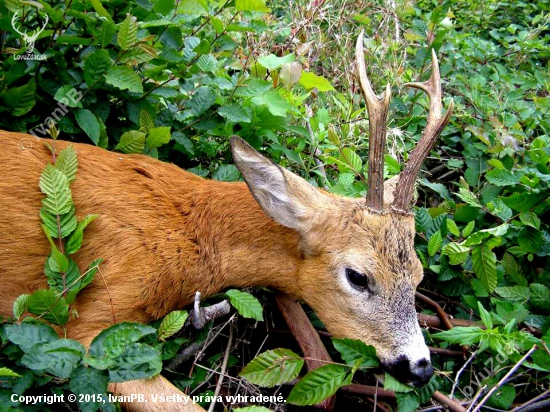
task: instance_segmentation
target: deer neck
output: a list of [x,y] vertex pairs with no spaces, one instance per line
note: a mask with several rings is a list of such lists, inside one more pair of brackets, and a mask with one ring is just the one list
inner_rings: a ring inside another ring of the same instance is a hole
[[265,215],[252,196],[244,183],[223,183],[210,181],[205,183],[198,193],[194,193],[189,215],[191,219],[190,226],[194,228],[194,237],[198,247],[199,258],[194,279],[204,279],[199,282],[203,294],[209,295],[231,287],[239,288],[253,286],[272,287],[298,296],[297,273],[301,257],[299,245],[300,238],[297,232],[278,224]]

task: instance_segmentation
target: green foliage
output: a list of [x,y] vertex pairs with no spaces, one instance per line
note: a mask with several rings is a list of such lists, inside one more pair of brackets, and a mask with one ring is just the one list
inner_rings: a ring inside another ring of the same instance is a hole
[[263,312],[261,304],[258,299],[248,293],[233,289],[229,290],[225,293],[228,296],[231,303],[237,310],[242,317],[254,319],[258,321],[263,321]]

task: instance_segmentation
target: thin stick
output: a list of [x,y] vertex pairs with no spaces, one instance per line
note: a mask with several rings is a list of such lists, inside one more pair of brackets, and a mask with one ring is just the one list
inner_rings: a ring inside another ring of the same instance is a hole
[[213,412],[216,402],[216,400],[220,392],[226,370],[230,351],[232,345],[234,328],[232,323],[230,329],[228,340],[223,360],[219,379],[215,390],[213,399],[207,412]]
[[489,399],[491,395],[507,381],[517,370],[534,351],[538,349],[537,345],[534,345],[514,366],[498,383],[497,385],[493,387],[481,401],[477,407],[472,412],[477,412],[485,402]]
[[465,363],[458,372],[455,379],[450,393],[449,398],[452,399],[453,397],[454,392],[458,384],[460,376],[465,369],[471,362],[475,357],[477,353],[477,351],[475,351]]
[[433,307],[436,311],[441,321],[445,326],[449,330],[453,328],[453,326],[448,316],[441,306],[435,301],[432,299],[424,295],[419,292],[416,292],[416,298],[428,304]]
[[435,391],[432,396],[432,398],[450,410],[454,412],[466,412],[466,409],[461,405],[455,401],[451,399],[439,391]]
[[472,407],[474,406],[478,399],[484,391],[486,389],[487,385],[482,386],[484,387],[480,387],[480,388],[474,397],[469,407],[468,408],[467,412],[470,412]]
[[511,412],[516,412],[523,411],[526,407],[531,405],[540,400],[544,399],[550,395],[550,389],[549,389],[544,392],[536,397],[525,403],[513,409]]

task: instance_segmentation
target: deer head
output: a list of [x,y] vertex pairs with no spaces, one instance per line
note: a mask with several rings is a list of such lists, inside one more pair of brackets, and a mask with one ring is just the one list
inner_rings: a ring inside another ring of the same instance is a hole
[[433,374],[429,353],[418,323],[415,308],[415,290],[423,277],[423,268],[414,251],[415,222],[411,207],[416,177],[423,161],[440,133],[449,120],[453,106],[452,102],[445,115],[441,114],[442,109],[440,76],[435,52],[432,52],[432,76],[427,82],[406,84],[425,91],[430,96],[430,109],[425,130],[398,179],[392,179],[384,184],[383,176],[386,121],[390,99],[390,85],[380,99],[375,95],[366,74],[363,50],[363,32],[357,40],[356,55],[359,80],[366,99],[370,123],[368,178],[367,200],[338,197],[312,187],[303,179],[266,159],[239,138],[232,138],[232,154],[252,194],[267,215],[280,224],[297,231],[300,236],[299,251],[301,258],[294,276],[295,284],[287,289],[296,291],[316,312],[331,333],[337,336],[359,339],[375,347],[384,366],[400,380],[416,384],[426,383]]
[[20,34],[23,38],[26,45],[26,49],[27,53],[32,53],[33,49],[34,51],[35,42],[40,34],[45,28],[49,20],[47,13],[45,16],[45,20],[41,28],[39,28],[34,31],[29,35],[26,31],[22,32],[17,28],[19,15],[19,12],[15,12],[11,20],[12,26],[16,32]]

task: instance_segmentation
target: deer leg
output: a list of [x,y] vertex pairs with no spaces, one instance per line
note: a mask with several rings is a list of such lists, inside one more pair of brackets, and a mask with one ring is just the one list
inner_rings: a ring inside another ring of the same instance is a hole
[[204,409],[197,404],[187,395],[182,392],[173,385],[165,378],[160,375],[150,379],[146,379],[130,381],[119,383],[113,383],[109,384],[109,390],[117,396],[126,396],[128,400],[133,394],[136,401],[132,402],[120,402],[123,410],[135,412],[154,412],[158,411],[171,412],[204,412]]

